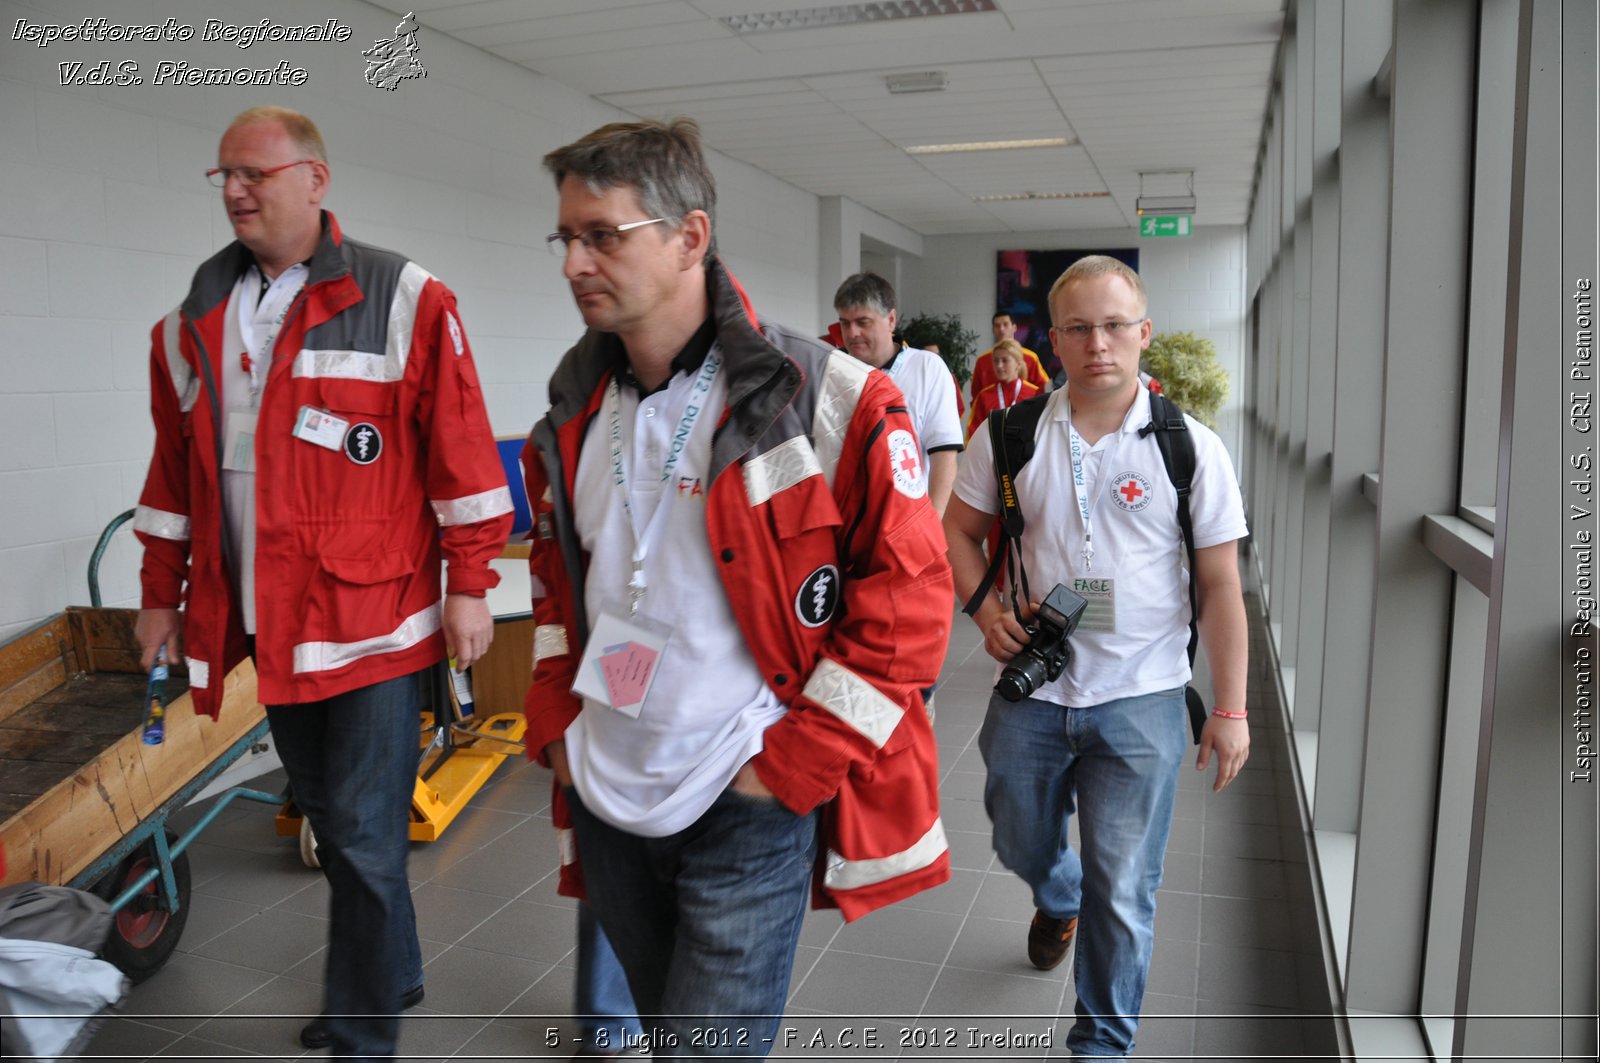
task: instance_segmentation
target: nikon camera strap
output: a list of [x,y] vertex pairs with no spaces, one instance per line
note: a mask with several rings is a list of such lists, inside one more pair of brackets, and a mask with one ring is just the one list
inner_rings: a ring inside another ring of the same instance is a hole
[[1031,600],[1025,569],[1020,574],[1020,584],[1016,568],[1020,563],[1020,553],[1013,545],[1020,543],[1025,523],[1015,490],[1015,477],[1034,454],[1036,428],[1050,393],[1042,393],[1026,400],[993,411],[987,421],[995,470],[1000,513],[1001,539],[983,579],[962,610],[971,617],[985,600],[997,577],[1002,564],[1008,565],[1010,586],[1021,591],[1020,597],[1013,593],[1014,607],[1020,613],[1020,601]]

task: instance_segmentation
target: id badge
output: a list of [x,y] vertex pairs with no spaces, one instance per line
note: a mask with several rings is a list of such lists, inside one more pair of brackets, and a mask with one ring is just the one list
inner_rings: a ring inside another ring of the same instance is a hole
[[231,472],[254,473],[254,440],[259,412],[254,409],[232,409],[227,412],[225,423],[225,434],[224,469]]
[[300,408],[293,433],[295,438],[335,451],[343,449],[344,438],[349,426],[349,421],[308,405]]
[[636,719],[640,716],[670,639],[670,629],[642,617],[626,617],[626,609],[612,606],[603,609],[589,639],[572,686],[572,692]]
[[1074,577],[1070,588],[1087,600],[1087,606],[1076,629],[1083,632],[1116,633],[1115,579],[1107,577],[1096,578]]

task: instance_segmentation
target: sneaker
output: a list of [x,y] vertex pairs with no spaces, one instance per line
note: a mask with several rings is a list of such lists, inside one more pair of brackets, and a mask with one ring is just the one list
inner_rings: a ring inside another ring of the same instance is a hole
[[[333,1042],[325,1017],[320,1015],[304,1026],[300,1033],[300,1042],[305,1048],[315,1050],[328,1047]],[[424,985],[419,985],[401,995],[401,1010],[409,1010],[422,1002],[425,995]]]
[[1028,959],[1039,970],[1052,970],[1062,962],[1070,948],[1075,934],[1077,918],[1058,919],[1049,916],[1037,909],[1027,937]]

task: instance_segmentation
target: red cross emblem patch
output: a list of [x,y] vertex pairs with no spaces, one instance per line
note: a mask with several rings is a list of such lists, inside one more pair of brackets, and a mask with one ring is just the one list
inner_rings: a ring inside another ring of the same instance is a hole
[[1126,471],[1118,474],[1112,478],[1110,488],[1112,501],[1123,510],[1130,512],[1137,512],[1149,506],[1152,496],[1152,485],[1148,478],[1136,471]]
[[911,498],[922,498],[928,491],[920,444],[911,433],[902,429],[889,432],[887,439],[892,476],[896,490]]

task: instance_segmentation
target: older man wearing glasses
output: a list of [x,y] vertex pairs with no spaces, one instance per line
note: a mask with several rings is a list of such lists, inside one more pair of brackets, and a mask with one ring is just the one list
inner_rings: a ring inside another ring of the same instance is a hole
[[[210,181],[219,188],[236,240],[199,267],[187,298],[152,331],[151,400],[157,443],[134,522],[144,553],[138,634],[147,668],[160,652],[185,655],[196,712],[218,713],[225,676],[248,655],[255,660],[258,690],[297,803],[315,830],[331,897],[323,1017],[302,1031],[302,1041],[356,1060],[395,1054],[400,1009],[421,1000],[421,966],[406,868],[410,806],[418,754],[418,726],[427,672],[449,652],[463,668],[485,653],[494,630],[483,594],[499,579],[489,567],[510,530],[512,505],[452,292],[405,257],[348,240],[322,204],[331,180],[322,138],[309,118],[284,108],[260,107],[239,114],[223,136]],[[448,581],[441,602],[440,557],[448,560]]]
[[[1199,631],[1211,669],[1216,708],[1204,726],[1196,768],[1216,760],[1215,791],[1229,785],[1249,755],[1245,703],[1247,636],[1236,543],[1247,532],[1239,489],[1227,453],[1214,433],[1185,417],[1196,457],[1190,497],[1195,570],[1186,574],[1176,495],[1153,430],[1150,398],[1139,377],[1139,356],[1152,338],[1145,287],[1137,272],[1108,256],[1087,256],[1068,267],[1049,292],[1055,346],[1068,378],[1065,389],[1025,401],[1038,413],[1034,455],[1014,478],[1015,495],[1027,521],[1020,540],[1021,584],[1044,599],[1057,583],[1083,594],[1089,604],[1069,642],[1075,653],[1057,679],[1039,671],[1037,688],[992,697],[978,741],[988,772],[984,796],[997,854],[1031,889],[1035,910],[1027,939],[1028,960],[1042,971],[1061,965],[1076,938],[1076,1021],[1066,1040],[1074,1059],[1124,1058],[1132,1049],[1152,948],[1155,904],[1188,731],[1184,688],[1190,677],[1187,579],[1197,583]],[[984,584],[984,540],[1000,509],[990,432],[975,432],[944,519],[957,588],[965,598]],[[1027,613],[988,591],[972,611],[988,653],[1004,665],[1017,657],[1033,637],[1020,620]],[[1069,844],[1068,822],[1077,815],[1082,845]]]
[[809,886],[850,919],[948,879],[948,854],[938,816],[935,742],[919,693],[936,679],[947,641],[951,580],[920,448],[898,390],[887,376],[794,330],[763,320],[713,248],[715,187],[691,120],[608,125],[545,157],[559,192],[558,229],[549,238],[588,330],[553,373],[549,414],[535,426],[523,462],[539,524],[531,555],[537,628],[527,741],[555,771],[557,827],[574,826],[564,846],[563,889],[583,887],[624,968],[652,1048],[661,1056],[768,1053],[784,1004]]

